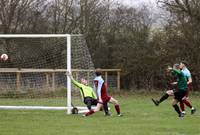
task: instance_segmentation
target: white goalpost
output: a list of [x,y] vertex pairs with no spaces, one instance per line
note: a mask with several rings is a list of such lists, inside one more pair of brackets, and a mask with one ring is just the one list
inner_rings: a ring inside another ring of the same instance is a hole
[[[24,95],[29,95],[26,97],[37,97],[33,100],[36,100],[43,95],[46,99],[49,96],[59,94],[58,89],[66,88],[67,93],[65,101],[67,97],[67,102],[66,106],[30,105],[12,105],[10,102],[9,105],[4,105],[0,104],[0,109],[27,109],[34,110],[38,109],[43,110],[67,110],[67,114],[71,114],[72,104],[72,93],[78,94],[80,92],[77,90],[72,91],[71,80],[65,75],[66,71],[72,72],[72,68],[79,69],[95,69],[94,68],[88,49],[85,43],[81,41],[80,35],[60,34],[0,34],[0,54],[4,53],[8,54],[9,60],[0,62],[0,76],[2,76],[0,79],[0,94],[9,98],[10,95],[19,95],[24,97]],[[81,107],[77,107],[80,111],[78,112],[84,112],[88,108],[79,106]],[[81,73],[81,76],[92,76],[92,70],[91,73]],[[74,49],[75,43],[79,48],[76,52],[72,52],[72,48]],[[75,78],[78,79],[79,78],[79,74],[75,74]],[[86,56],[86,61],[81,59]],[[83,47],[78,46],[82,42]],[[79,95],[74,97],[81,98]],[[56,95],[53,99],[57,100]],[[75,36],[77,39],[72,40]],[[72,60],[72,56],[74,57],[74,61]],[[71,65],[75,63],[77,66]],[[82,65],[87,64],[86,67]]]
[[[67,71],[71,73],[71,36],[70,35],[66,35],[67,37]],[[67,108],[68,106],[67,113],[70,114],[71,112],[71,103],[72,105],[71,100],[71,81],[69,77],[68,76],[67,83]]]

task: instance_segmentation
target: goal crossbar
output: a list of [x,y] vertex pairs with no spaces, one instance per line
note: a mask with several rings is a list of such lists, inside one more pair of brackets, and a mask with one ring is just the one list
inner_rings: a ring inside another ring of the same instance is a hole
[[72,35],[69,34],[0,34],[0,38],[43,38],[58,37],[68,37]]

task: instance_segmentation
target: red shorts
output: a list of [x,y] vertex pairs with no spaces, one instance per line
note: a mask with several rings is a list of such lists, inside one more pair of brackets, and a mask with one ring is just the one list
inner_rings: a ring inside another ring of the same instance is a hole
[[185,96],[185,97],[189,97],[189,93],[191,89],[191,85],[189,83],[187,92]]
[[102,98],[103,103],[108,103],[110,101],[111,97],[112,96],[107,96]]

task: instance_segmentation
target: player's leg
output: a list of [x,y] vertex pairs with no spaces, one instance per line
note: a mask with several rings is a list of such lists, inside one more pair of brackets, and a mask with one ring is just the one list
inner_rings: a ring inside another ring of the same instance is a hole
[[189,99],[190,86],[188,86],[188,90],[185,97],[182,99],[182,102],[191,109],[191,114],[193,114],[197,111],[196,110],[191,104],[188,99]]
[[90,97],[85,97],[84,99],[84,103],[85,103],[89,111],[90,109],[91,111],[92,102],[92,98]]
[[178,113],[179,117],[183,117],[185,115],[182,113],[181,112],[177,104],[177,103],[182,101],[183,98],[186,94],[186,92],[182,90],[177,90],[179,91],[174,92],[174,98],[172,104],[176,112]]
[[110,114],[108,108],[108,103],[106,101],[104,104],[103,102],[103,107],[105,114],[105,116],[110,116]]
[[186,95],[182,100],[180,103],[180,107],[182,111],[183,114],[185,114],[185,108],[184,104],[186,104],[187,106],[187,103],[190,107],[191,106],[189,102],[189,105],[186,101],[186,97],[187,98],[189,94],[190,88],[188,86],[188,90]]
[[156,100],[152,99],[153,103],[157,106],[162,102],[168,98],[169,96],[173,96],[174,95],[174,91],[173,90],[169,90],[158,100]]
[[185,110],[184,101],[183,100],[179,103],[180,105],[180,107],[183,114],[185,114]]
[[[104,110],[106,116],[109,116],[110,114],[108,108],[108,104],[107,103],[103,103],[103,107],[99,110],[102,111],[100,110]],[[96,99],[92,99],[92,105],[93,105],[97,106],[98,102],[98,100]]]
[[99,111],[100,111],[101,107],[103,106],[102,103],[98,103],[95,109],[96,110],[92,110],[92,109],[88,112],[83,115],[83,116],[87,116],[91,115],[96,112]]
[[193,114],[197,111],[196,110],[191,104],[188,99],[188,97],[184,97],[182,101],[183,103],[191,109],[191,114]]
[[109,102],[113,104],[114,104],[115,108],[116,111],[118,116],[122,116],[120,110],[119,102],[115,99],[112,97],[111,96]]
[[183,117],[184,116],[181,112],[178,105],[177,106],[178,100],[174,98],[172,104],[173,107],[176,112],[177,112],[179,117]]

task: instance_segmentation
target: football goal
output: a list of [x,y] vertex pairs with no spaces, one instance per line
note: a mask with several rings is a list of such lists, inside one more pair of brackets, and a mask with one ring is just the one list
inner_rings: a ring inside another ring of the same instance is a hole
[[78,89],[74,87],[71,83],[70,79],[65,75],[66,71],[72,72],[72,68],[74,71],[73,75],[78,81],[81,78],[89,78],[89,80],[92,80],[94,73],[94,67],[84,36],[80,35],[60,34],[0,34],[0,54],[7,54],[8,58],[6,61],[2,60],[0,62],[0,96],[1,100],[0,105],[0,109],[23,109],[66,110],[69,115],[71,113],[71,109],[75,106],[81,111],[86,109],[82,103],[80,94]]

